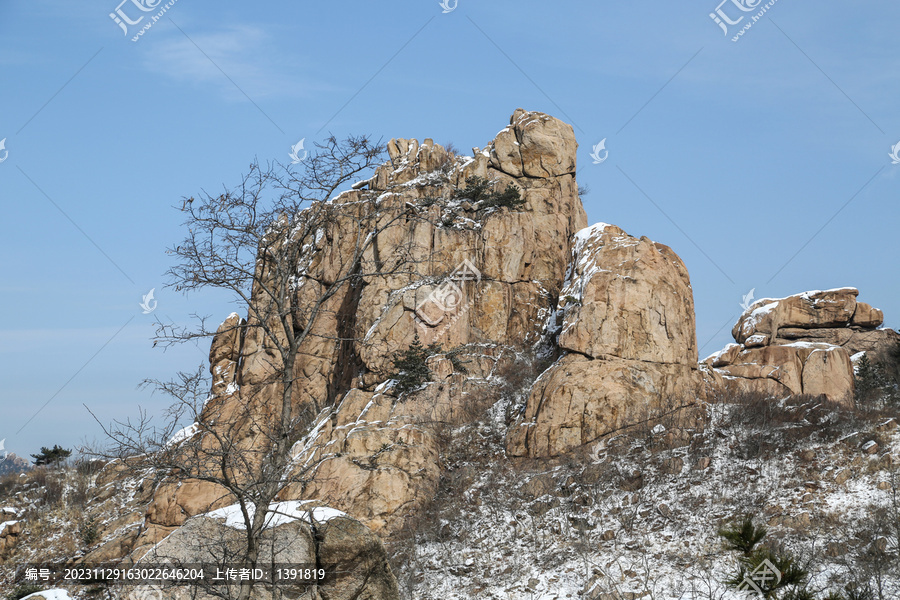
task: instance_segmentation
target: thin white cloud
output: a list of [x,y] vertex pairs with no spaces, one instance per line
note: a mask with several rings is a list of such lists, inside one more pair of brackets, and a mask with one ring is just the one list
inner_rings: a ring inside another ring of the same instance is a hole
[[180,83],[215,87],[229,99],[245,99],[244,95],[236,86],[254,100],[271,96],[304,97],[326,88],[302,75],[303,68],[292,54],[280,52],[267,32],[259,27],[242,25],[211,32],[186,31],[190,39],[175,27],[168,27],[163,31],[152,31],[159,37],[144,49],[143,65],[146,69]]

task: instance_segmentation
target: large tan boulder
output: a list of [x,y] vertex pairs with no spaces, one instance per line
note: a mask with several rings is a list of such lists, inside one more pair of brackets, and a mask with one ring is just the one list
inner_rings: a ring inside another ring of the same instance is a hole
[[771,338],[777,337],[779,328],[802,328],[807,329],[841,327],[849,324],[856,311],[858,290],[854,288],[849,287],[822,291],[813,291],[778,299],[761,299],[754,302],[741,316],[733,328],[732,335],[737,343],[743,343],[753,335],[765,335]]
[[851,405],[854,389],[854,375],[849,353],[844,348],[834,347],[816,349],[809,354],[805,362],[803,370],[802,390],[804,394],[815,396],[824,395],[829,398]]
[[526,111],[520,108],[515,111],[510,120],[510,125],[499,132],[491,145],[491,166],[514,177],[524,176],[545,178],[575,173],[577,144],[572,126],[543,113]]
[[857,302],[857,306],[851,321],[851,325],[867,328],[875,328],[881,326],[884,320],[884,316],[883,311],[863,302]]
[[147,511],[147,522],[168,527],[181,525],[190,517],[201,514],[230,503],[232,499],[226,490],[213,483],[196,480],[162,483],[156,491],[155,497],[158,500],[151,504]]
[[16,546],[18,539],[22,532],[22,522],[18,520],[8,520],[0,524],[0,557]]
[[801,394],[822,395],[839,402],[851,402],[854,387],[853,372],[849,354],[844,348],[826,343],[795,342],[789,344],[747,348],[738,344],[729,345],[724,351],[707,358],[704,362],[727,378],[727,389],[733,393],[752,392],[775,396],[797,395]]
[[695,399],[698,380],[696,370],[686,365],[674,363],[664,364],[614,358],[598,360],[587,360],[571,353],[559,361],[541,376],[531,391],[522,420],[513,426],[508,437],[507,451],[514,456],[545,457],[558,456],[598,440],[603,436],[690,403]]
[[645,238],[633,238],[616,226],[600,223],[576,233],[571,271],[566,285],[561,292],[561,300],[565,313],[559,344],[561,348],[596,358],[613,357],[659,363],[675,363],[695,367],[697,360],[693,298],[687,269],[679,257],[668,247]]
[[729,393],[757,392],[775,396],[803,394],[825,396],[834,401],[851,404],[855,382],[850,356],[864,351],[877,361],[888,360],[900,345],[900,334],[890,329],[882,329],[883,313],[869,304],[857,301],[857,288],[847,287],[823,291],[806,292],[779,299],[762,299],[755,302],[742,314],[732,331],[736,342],[704,360],[708,380]]
[[[391,571],[384,548],[378,538],[364,526],[340,511],[312,504],[297,502],[273,503],[260,543],[259,566],[275,564],[303,569],[325,569],[325,578],[317,582],[284,583],[278,586],[278,596],[273,595],[273,589],[261,584],[254,587],[253,599],[268,600],[277,597],[312,597],[346,600],[365,598],[372,600],[397,600],[399,596],[396,580]],[[193,517],[158,543],[138,561],[137,566],[166,564],[191,566],[202,565],[219,565],[237,568],[246,566],[239,560],[246,548],[247,541],[241,512],[236,504],[219,510]],[[164,585],[156,588],[141,586],[129,591],[139,597],[155,591],[172,600],[207,600],[218,596],[202,586]],[[215,574],[212,570],[205,580],[208,586]],[[217,587],[219,594],[225,590]]]
[[592,442],[601,437],[664,412],[676,412],[695,403],[699,390],[693,300],[689,277],[682,260],[669,248],[645,238],[634,238],[613,225],[598,224],[577,232],[567,279],[560,296],[559,309],[563,312],[559,348],[571,352],[542,374],[529,395],[523,416],[512,428],[507,439],[507,451],[514,456],[544,457],[557,456]]

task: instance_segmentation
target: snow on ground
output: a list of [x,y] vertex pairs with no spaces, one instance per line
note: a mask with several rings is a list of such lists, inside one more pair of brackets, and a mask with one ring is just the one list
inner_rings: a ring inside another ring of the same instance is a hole
[[[892,445],[869,457],[858,445],[805,437],[794,447],[767,455],[741,454],[765,436],[742,424],[727,426],[732,407],[715,406],[710,417],[720,422],[687,445],[668,447],[660,443],[672,428],[649,430],[646,439],[617,437],[597,447],[592,457],[567,461],[538,472],[510,466],[500,443],[493,448],[479,437],[486,458],[447,464],[448,478],[459,472],[468,485],[448,488],[442,501],[450,508],[440,510],[434,522],[420,531],[397,573],[402,589],[418,600],[443,600],[524,598],[531,600],[596,599],[611,594],[656,600],[747,600],[724,585],[736,565],[736,556],[723,548],[717,527],[751,512],[769,531],[768,540],[780,543],[800,557],[815,556],[810,586],[817,591],[838,590],[852,577],[843,561],[848,551],[832,552],[829,544],[849,542],[869,524],[874,506],[887,507],[891,492],[878,486],[889,478],[882,455],[900,450],[897,433],[892,434]],[[503,431],[504,423],[492,418],[470,430]],[[887,597],[900,598],[900,581],[887,581]],[[847,481],[835,477],[843,468],[852,473]],[[813,459],[798,458],[803,450],[814,452]]]

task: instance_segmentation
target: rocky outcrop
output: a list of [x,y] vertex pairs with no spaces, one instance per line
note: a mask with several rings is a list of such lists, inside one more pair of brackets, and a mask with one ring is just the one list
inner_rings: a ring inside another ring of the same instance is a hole
[[542,113],[529,112],[518,108],[512,116],[509,126],[499,132],[490,146],[490,166],[513,177],[524,177],[546,178],[575,173],[576,167],[576,151],[577,147],[572,126]]
[[613,225],[598,224],[578,232],[566,283],[561,293],[558,309],[563,316],[558,347],[568,353],[538,379],[526,403],[524,415],[509,433],[507,449],[511,455],[535,457],[557,456],[582,446],[622,428],[693,403],[698,382],[693,297],[688,273],[681,259],[669,248],[645,238],[634,238]]
[[882,359],[900,340],[900,335],[889,329],[879,329],[883,322],[883,312],[857,300],[858,290],[854,288],[840,288],[824,291],[813,291],[778,299],[759,299],[745,310],[731,332],[736,342],[704,360],[710,377],[716,381],[715,385],[733,392],[754,392],[777,396],[797,394],[824,395],[835,401],[848,403],[853,399],[854,379],[850,356],[864,351]]
[[0,522],[0,556],[6,553],[15,546],[22,531],[22,524],[20,520],[12,519],[0,518],[4,522]]
[[10,452],[0,459],[0,476],[12,473],[22,473],[31,469],[31,464],[29,461]]
[[[357,310],[358,354],[366,372],[341,401],[318,416],[310,435],[295,448],[295,476],[311,465],[317,465],[312,480],[288,487],[283,497],[320,498],[362,520],[376,531],[390,533],[434,493],[440,476],[440,456],[434,428],[463,424],[479,398],[484,402],[486,384],[504,348],[531,345],[539,340],[553,300],[560,294],[573,234],[587,223],[574,180],[576,144],[572,127],[547,115],[516,110],[510,123],[486,148],[447,166],[447,152],[430,140],[393,140],[387,145],[392,164],[380,167],[367,185],[399,205],[421,205],[424,197],[450,199],[427,204],[428,220],[411,229],[399,229],[384,235],[384,254],[390,256],[411,237],[419,240],[417,247],[426,249],[428,258],[418,280],[375,279],[362,291]],[[399,401],[379,387],[388,377],[390,356],[409,345],[417,334],[425,344],[438,343],[444,350],[469,348],[457,358],[468,366],[462,374],[449,359],[437,356],[430,362],[433,384]],[[502,210],[486,214],[451,197],[471,176],[492,179],[499,190],[511,183],[521,190],[525,205],[522,211]],[[458,296],[446,302],[447,289]]]
[[[587,225],[575,178],[577,144],[571,126],[545,114],[518,109],[494,140],[468,157],[456,156],[431,140],[393,139],[387,145],[390,161],[379,167],[371,177],[331,201],[353,218],[339,216],[304,249],[300,261],[307,276],[296,292],[296,306],[308,306],[321,291],[321,282],[333,281],[370,227],[359,223],[383,224],[362,269],[373,269],[362,287],[347,286],[327,302],[301,350],[295,369],[294,412],[306,415],[300,427],[310,431],[294,447],[293,483],[281,494],[284,499],[321,499],[361,520],[376,531],[390,532],[433,493],[441,471],[435,428],[463,422],[493,371],[505,348],[521,348],[539,341],[563,284],[574,233]],[[238,444],[253,445],[253,421],[278,402],[279,386],[270,379],[280,360],[258,335],[240,333],[247,322],[234,313],[220,327],[209,354],[214,387],[201,419],[230,426],[229,437]],[[148,548],[192,516],[232,501],[210,483],[161,484],[149,509],[140,548]],[[396,394],[384,385],[392,375],[392,356],[410,346],[416,336],[441,350],[430,362],[434,383],[397,401]],[[525,202],[520,208],[492,208],[459,197],[472,177],[487,178],[496,191],[514,185]],[[442,353],[453,350],[458,364],[468,364],[465,375]]]
[[[771,393],[809,393],[842,399],[853,386],[848,352],[867,344],[880,347],[889,336],[880,331],[881,312],[857,301],[855,290],[846,289],[755,303],[734,328],[737,343],[698,366],[692,288],[686,267],[671,248],[604,223],[588,228],[575,179],[577,145],[572,127],[546,114],[518,110],[490,144],[460,157],[430,140],[394,139],[387,144],[389,159],[372,176],[319,207],[335,215],[301,243],[285,234],[281,248],[298,248],[297,280],[292,283],[291,314],[304,314],[331,282],[347,274],[349,256],[371,236],[373,247],[353,265],[365,283],[345,286],[324,302],[294,365],[290,403],[297,423],[280,501],[317,501],[339,509],[381,536],[390,537],[435,494],[441,475],[441,436],[492,405],[497,398],[498,378],[516,351],[541,347],[556,361],[535,382],[509,430],[505,446],[512,457],[559,457],[636,423],[650,426],[664,416],[691,428],[698,399],[728,386]],[[260,309],[244,317],[233,313],[222,323],[209,351],[213,387],[200,419],[237,446],[262,457],[259,426],[281,407],[281,383],[273,378],[282,360],[253,326]],[[213,483],[163,481],[155,488],[134,557],[176,534],[200,515],[235,501]],[[394,357],[419,338],[432,355],[427,364],[431,381],[401,394],[392,382]],[[464,195],[473,178],[485,178],[494,192],[515,187],[524,202],[499,208]],[[251,299],[257,310],[267,300],[257,284]]]
[[763,345],[778,344],[785,340],[806,340],[809,330],[816,330],[815,341],[842,345],[849,341],[853,334],[868,329],[875,329],[883,323],[883,312],[864,303],[857,302],[858,290],[850,287],[821,291],[811,291],[779,299],[758,299],[742,314],[732,330],[732,335],[737,343],[744,344],[752,337],[751,345]]
[[[271,569],[273,564],[298,569],[323,569],[325,577],[317,580],[310,579],[277,585],[279,596],[274,596],[271,588],[262,584],[255,586],[253,598],[261,600],[278,597],[310,597],[349,600],[364,598],[375,600],[394,600],[399,598],[396,580],[391,572],[382,543],[370,530],[357,521],[338,511],[294,502],[274,504],[261,539],[258,565]],[[246,566],[240,561],[246,542],[241,514],[237,506],[233,505],[210,513],[193,517],[157,544],[136,564],[141,565],[201,565],[240,568]],[[220,598],[201,586],[173,586],[163,589],[166,598],[174,600]]]

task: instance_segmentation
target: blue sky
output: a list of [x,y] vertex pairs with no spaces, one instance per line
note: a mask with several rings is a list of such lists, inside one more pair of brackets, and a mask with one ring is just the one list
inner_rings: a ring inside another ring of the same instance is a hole
[[[409,2],[243,3],[179,0],[135,42],[130,39],[151,17],[131,3],[4,0],[0,5],[0,133],[9,156],[0,164],[0,201],[3,211],[0,348],[0,436],[7,449],[24,456],[54,442],[70,447],[100,435],[83,403],[107,420],[133,416],[139,404],[157,413],[166,401],[136,387],[144,377],[163,378],[205,359],[209,347],[151,348],[152,320],[137,304],[154,287],[160,317],[183,323],[193,311],[222,319],[235,307],[208,293],[186,298],[163,287],[167,246],[180,239],[180,197],[233,185],[254,158],[283,160],[297,140],[366,133],[378,137],[427,137],[465,149],[488,143],[517,107],[547,112],[573,124],[580,144],[578,182],[592,188],[585,200],[590,223],[603,221],[669,245],[684,259],[692,276],[702,357],[728,343],[742,296],[753,287],[757,298],[849,285],[860,288],[860,298],[885,310],[887,326],[900,327],[897,272],[898,168],[887,155],[900,139],[900,38],[896,34],[900,4],[869,2],[863,10],[847,3],[778,1],[734,43],[730,37],[759,10],[743,12],[730,0],[719,7],[731,20],[746,17],[726,35],[710,17],[718,2],[480,2],[461,0],[446,14],[436,0]],[[118,7],[131,20],[147,15],[126,34],[108,15]],[[605,138],[609,159],[593,165],[590,147]]]

